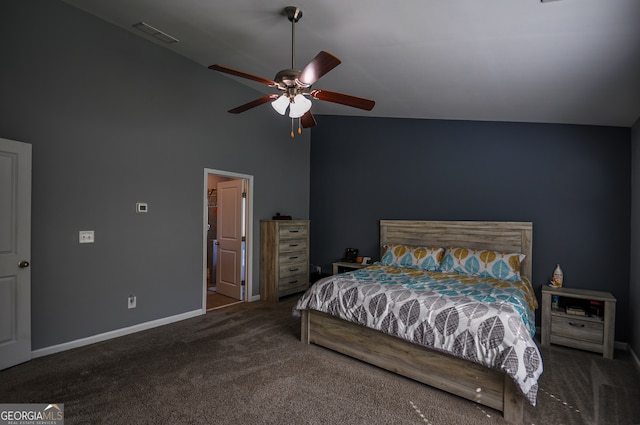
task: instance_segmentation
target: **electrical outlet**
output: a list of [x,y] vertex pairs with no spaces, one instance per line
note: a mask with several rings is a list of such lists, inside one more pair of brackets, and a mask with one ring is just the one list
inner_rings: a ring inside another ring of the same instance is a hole
[[321,274],[322,272],[321,266],[316,266],[315,269],[316,267],[316,272],[317,274]]
[[132,295],[131,294],[128,298],[128,309],[131,309],[136,308],[136,300],[137,302],[136,296]]

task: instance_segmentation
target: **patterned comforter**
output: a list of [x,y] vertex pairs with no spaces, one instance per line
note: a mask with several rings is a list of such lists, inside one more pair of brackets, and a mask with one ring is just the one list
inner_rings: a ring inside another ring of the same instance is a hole
[[539,379],[543,371],[542,358],[533,337],[535,330],[534,312],[538,302],[528,281],[513,283],[492,279],[385,266],[378,263],[366,268],[325,278],[317,282],[303,295],[294,308],[294,314],[299,314],[299,310],[313,309],[425,346],[508,373],[531,404],[535,406]]

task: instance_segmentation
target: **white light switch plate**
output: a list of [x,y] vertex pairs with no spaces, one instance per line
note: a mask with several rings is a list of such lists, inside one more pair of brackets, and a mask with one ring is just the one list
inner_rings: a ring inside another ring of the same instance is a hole
[[94,231],[92,230],[88,230],[84,231],[79,231],[79,243],[94,243]]

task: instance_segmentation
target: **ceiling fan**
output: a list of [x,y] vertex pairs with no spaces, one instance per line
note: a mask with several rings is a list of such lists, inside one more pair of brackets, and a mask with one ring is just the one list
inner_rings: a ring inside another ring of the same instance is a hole
[[291,68],[285,69],[278,72],[273,80],[264,78],[218,64],[210,65],[209,69],[255,81],[277,89],[281,94],[270,94],[227,111],[236,114],[243,112],[260,105],[270,102],[274,109],[283,116],[289,108],[289,116],[292,120],[292,126],[291,137],[294,138],[294,120],[298,119],[298,134],[301,134],[301,128],[310,128],[317,124],[311,110],[312,103],[309,98],[336,103],[369,111],[375,106],[375,101],[345,94],[321,89],[315,89],[311,86],[323,76],[341,63],[340,59],[328,52],[322,51],[301,70],[295,68],[295,24],[302,18],[302,11],[297,7],[289,6],[284,9],[284,13],[292,24],[292,53]]

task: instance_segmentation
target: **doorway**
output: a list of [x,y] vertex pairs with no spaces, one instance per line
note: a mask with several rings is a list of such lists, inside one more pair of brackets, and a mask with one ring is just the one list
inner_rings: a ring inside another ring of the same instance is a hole
[[203,312],[209,311],[246,301],[250,301],[252,292],[252,198],[253,176],[231,172],[211,169],[204,169],[204,204],[203,289]]

